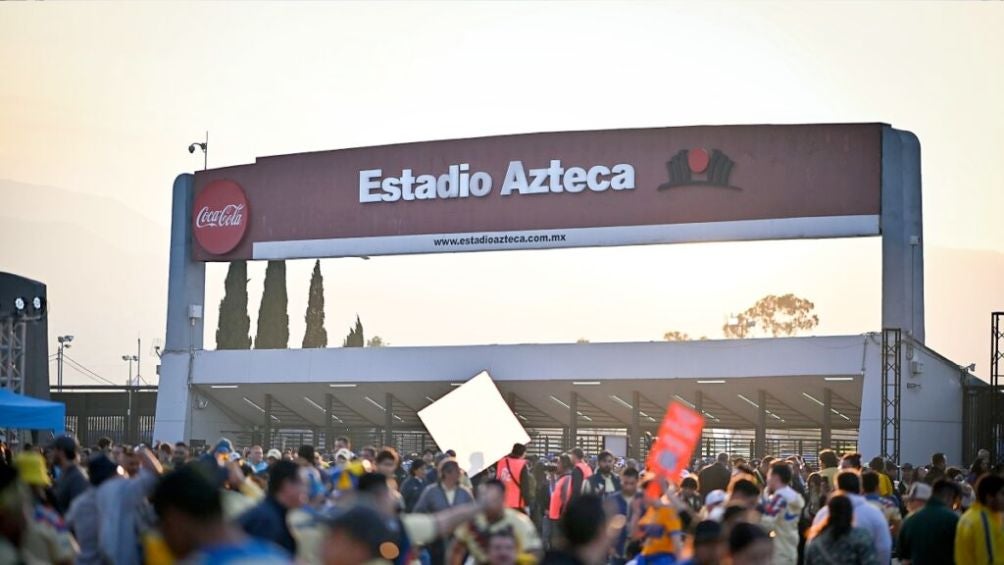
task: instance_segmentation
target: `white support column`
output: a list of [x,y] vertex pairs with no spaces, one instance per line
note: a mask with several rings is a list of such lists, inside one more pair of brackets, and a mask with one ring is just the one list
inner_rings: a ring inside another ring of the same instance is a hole
[[913,133],[886,127],[883,129],[882,150],[881,224],[882,240],[882,328],[899,328],[920,342],[925,341],[923,246],[924,248],[922,213],[920,143]]
[[195,306],[201,310],[204,306],[205,278],[205,264],[193,260],[192,251],[191,209],[194,196],[194,175],[182,174],[175,179],[173,189],[166,341],[161,360],[154,439],[171,442],[188,440],[191,428],[192,399],[190,385],[191,372],[194,364],[194,352],[203,348],[203,316],[192,317],[190,307]]

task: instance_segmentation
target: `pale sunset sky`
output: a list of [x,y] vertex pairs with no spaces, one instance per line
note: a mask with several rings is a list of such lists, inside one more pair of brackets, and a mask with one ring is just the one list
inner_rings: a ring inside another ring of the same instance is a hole
[[[925,222],[928,344],[960,364],[977,363],[977,374],[987,375],[989,311],[1004,308],[1004,2],[680,3],[474,3],[0,3],[0,268],[48,283],[51,353],[58,334],[76,335],[70,355],[105,378],[124,383],[126,368],[120,357],[143,339],[144,378],[155,381],[150,345],[164,334],[171,183],[177,174],[202,168],[202,157],[185,149],[210,130],[209,167],[248,163],[258,156],[413,141],[544,131],[755,123],[882,122],[917,133],[922,143]],[[706,244],[324,260],[329,343],[338,346],[358,312],[367,330],[396,345],[659,340],[668,329],[717,339],[728,313],[741,311],[765,294],[793,292],[813,300],[822,322],[813,334],[850,334],[880,330],[880,243],[879,239]],[[296,261],[288,269],[291,346],[300,346],[311,261]],[[207,282],[206,343],[211,348],[226,266],[211,265]],[[263,263],[250,266],[252,332],[263,280]],[[68,372],[67,382],[92,383],[78,372]]]

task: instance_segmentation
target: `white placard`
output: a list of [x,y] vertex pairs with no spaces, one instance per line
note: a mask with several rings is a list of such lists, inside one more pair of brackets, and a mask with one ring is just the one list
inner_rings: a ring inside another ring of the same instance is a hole
[[456,452],[459,465],[472,477],[510,453],[515,443],[525,444],[529,442],[529,436],[507,404],[487,371],[483,371],[470,380],[418,412],[418,416],[442,452],[451,449]]
[[611,452],[615,457],[627,457],[627,451],[628,439],[626,436],[612,435],[605,435],[603,444],[604,450]]

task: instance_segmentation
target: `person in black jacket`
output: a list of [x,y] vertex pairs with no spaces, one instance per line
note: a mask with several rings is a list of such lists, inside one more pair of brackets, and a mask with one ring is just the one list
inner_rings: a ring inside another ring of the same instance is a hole
[[731,470],[729,462],[729,456],[726,452],[718,454],[716,462],[704,468],[698,473],[699,481],[699,491],[703,500],[712,490],[727,490],[731,477]]
[[60,475],[55,485],[54,490],[56,501],[56,508],[60,513],[65,515],[74,499],[87,490],[90,485],[87,475],[81,469],[78,459],[78,445],[76,439],[70,436],[64,435],[56,438],[51,445],[54,464],[60,469]]
[[412,512],[421,495],[427,484],[425,480],[427,472],[427,467],[423,459],[415,458],[411,463],[409,469],[409,477],[402,483],[400,491],[404,502],[406,512]]
[[595,473],[587,479],[588,491],[601,497],[621,490],[621,482],[620,477],[613,473],[614,457],[612,453],[608,451],[602,451],[598,457],[597,469]]
[[267,495],[263,501],[238,517],[238,523],[245,532],[252,537],[273,542],[286,550],[292,555],[296,555],[296,543],[289,529],[286,518],[289,511],[302,506],[306,499],[306,487],[299,474],[299,467],[295,462],[283,460],[276,463],[270,468]]

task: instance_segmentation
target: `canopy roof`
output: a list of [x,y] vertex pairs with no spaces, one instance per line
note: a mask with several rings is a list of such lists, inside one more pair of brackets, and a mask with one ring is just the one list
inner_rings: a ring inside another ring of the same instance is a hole
[[60,402],[53,402],[17,394],[5,389],[0,389],[0,428],[43,430],[51,430],[57,435],[65,432],[65,404]]

